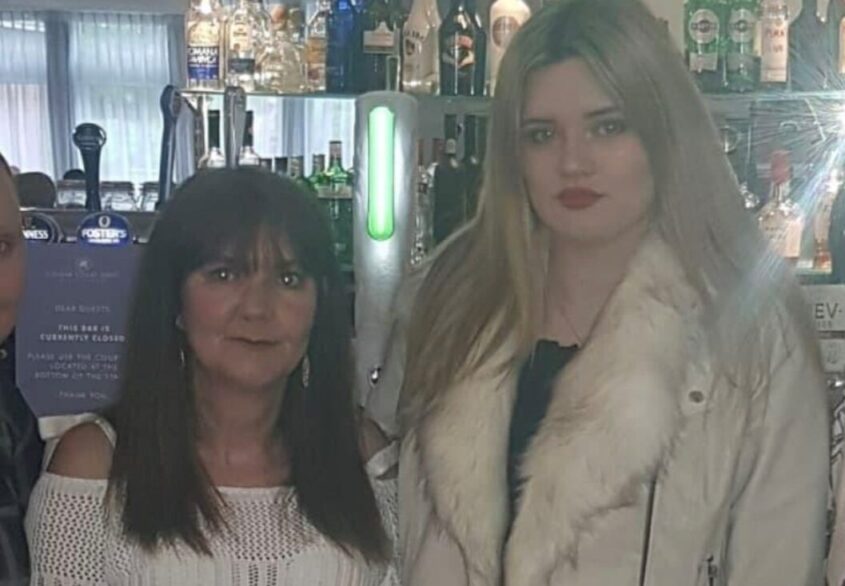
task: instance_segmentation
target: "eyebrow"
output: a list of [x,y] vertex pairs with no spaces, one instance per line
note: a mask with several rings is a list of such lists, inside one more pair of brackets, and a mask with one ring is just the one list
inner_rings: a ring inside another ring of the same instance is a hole
[[[593,110],[588,112],[584,115],[585,118],[590,120],[610,115],[622,113],[619,107],[614,105],[611,105]],[[522,120],[522,125],[527,126],[535,124],[550,124],[555,122],[552,118],[547,118],[538,117],[534,118],[526,118]]]

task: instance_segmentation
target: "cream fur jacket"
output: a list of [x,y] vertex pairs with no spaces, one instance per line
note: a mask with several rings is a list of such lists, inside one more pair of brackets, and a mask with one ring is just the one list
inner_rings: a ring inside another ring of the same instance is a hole
[[738,388],[717,374],[701,328],[699,301],[667,245],[653,238],[636,254],[628,274],[612,296],[588,342],[557,379],[549,409],[522,462],[523,489],[513,526],[507,536],[506,450],[518,372],[498,369],[509,348],[461,383],[444,390],[436,407],[404,435],[400,465],[400,542],[405,586],[818,586],[822,584],[828,480],[828,406],[823,378],[814,353],[796,344],[788,319],[781,315],[761,331],[766,354],[763,378],[751,388]]

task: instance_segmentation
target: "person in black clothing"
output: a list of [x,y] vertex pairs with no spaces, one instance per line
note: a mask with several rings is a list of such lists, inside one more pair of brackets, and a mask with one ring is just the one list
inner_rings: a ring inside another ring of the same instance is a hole
[[22,294],[24,277],[24,244],[19,207],[10,168],[0,154],[0,586],[16,586],[29,583],[29,557],[23,526],[24,515],[30,493],[39,473],[43,448],[38,432],[35,418],[14,384],[14,360],[13,345],[9,339],[14,322],[17,306]]

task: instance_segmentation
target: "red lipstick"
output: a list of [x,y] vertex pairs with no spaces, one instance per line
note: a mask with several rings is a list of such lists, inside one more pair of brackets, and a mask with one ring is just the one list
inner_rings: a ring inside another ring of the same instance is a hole
[[588,208],[594,205],[603,195],[597,192],[587,188],[570,188],[562,190],[557,196],[557,199],[565,208],[573,210],[580,210]]

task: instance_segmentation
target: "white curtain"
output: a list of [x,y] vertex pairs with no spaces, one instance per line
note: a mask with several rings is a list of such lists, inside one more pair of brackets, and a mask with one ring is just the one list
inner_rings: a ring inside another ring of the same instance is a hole
[[68,64],[74,125],[92,121],[105,129],[108,138],[101,157],[101,179],[106,180],[123,180],[138,183],[157,180],[162,128],[159,98],[163,89],[171,80],[170,54],[168,40],[168,18],[148,15],[95,13],[71,15],[69,25],[69,45]]
[[32,13],[0,11],[0,114],[0,150],[9,162],[23,171],[40,171],[52,175],[54,171],[53,164],[48,100],[45,25],[43,19]]

